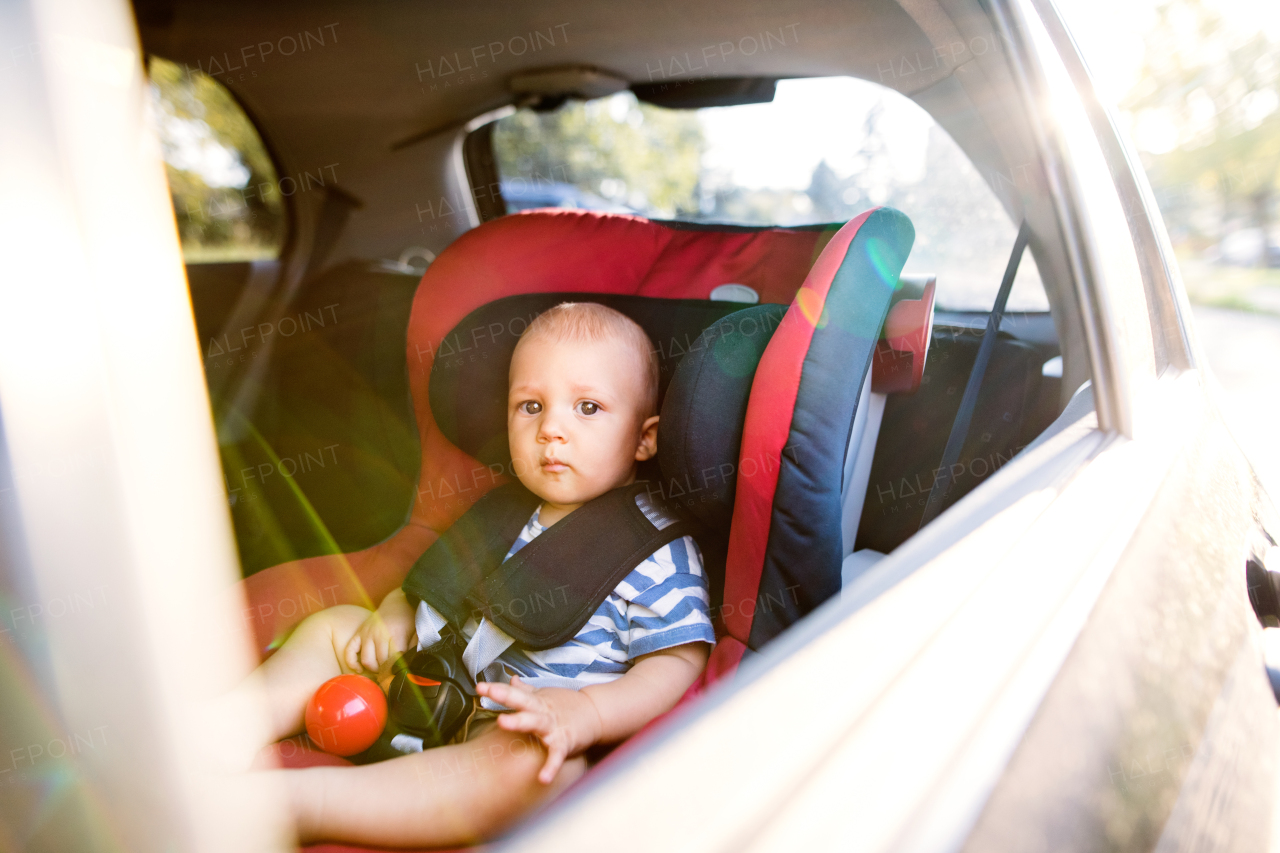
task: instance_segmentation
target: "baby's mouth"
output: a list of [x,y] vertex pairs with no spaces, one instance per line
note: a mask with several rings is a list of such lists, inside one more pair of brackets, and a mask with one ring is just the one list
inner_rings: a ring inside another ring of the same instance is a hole
[[544,457],[540,461],[540,465],[543,471],[547,473],[556,473],[570,470],[570,466],[562,460]]

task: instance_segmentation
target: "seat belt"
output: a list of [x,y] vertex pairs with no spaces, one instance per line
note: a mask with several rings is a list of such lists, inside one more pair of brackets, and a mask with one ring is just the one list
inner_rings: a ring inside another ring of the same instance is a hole
[[961,403],[952,426],[937,475],[931,488],[920,524],[921,529],[938,515],[953,480],[951,469],[958,460],[968,433],[976,405],[981,384],[997,339],[1006,304],[1023,254],[1030,238],[1030,230],[1025,218],[1021,225],[994,305],[990,313]]

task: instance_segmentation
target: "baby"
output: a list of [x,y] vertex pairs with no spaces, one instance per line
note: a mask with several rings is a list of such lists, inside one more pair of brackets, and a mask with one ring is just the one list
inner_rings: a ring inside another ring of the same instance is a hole
[[[482,675],[476,691],[505,713],[475,710],[461,742],[362,767],[283,771],[302,842],[329,839],[393,846],[454,844],[491,836],[580,776],[586,769],[585,749],[621,741],[673,706],[703,670],[714,635],[709,617],[707,584],[696,543],[686,536],[660,548],[635,567],[567,644],[540,652],[510,647]],[[586,502],[635,480],[637,463],[656,455],[658,368],[652,344],[639,326],[617,311],[594,303],[564,303],[538,316],[518,342],[510,366],[508,429],[513,469],[522,484],[542,501],[511,547],[507,557]],[[386,684],[391,665],[404,650],[416,648],[415,609],[402,589],[390,592],[375,612],[346,604],[309,616],[259,670],[270,705],[275,740],[301,732],[306,702],[321,683],[343,672],[366,673]],[[474,618],[461,629],[468,639],[478,630]]]

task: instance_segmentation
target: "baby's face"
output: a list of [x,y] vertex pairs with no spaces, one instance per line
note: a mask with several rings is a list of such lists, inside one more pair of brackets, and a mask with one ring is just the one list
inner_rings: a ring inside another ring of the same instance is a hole
[[644,394],[644,373],[633,350],[619,341],[555,341],[539,338],[522,342],[512,359],[508,405],[508,434],[515,473],[526,488],[548,502],[566,508],[578,505],[634,480],[636,460],[649,458],[656,450],[656,417],[644,418],[639,410]]

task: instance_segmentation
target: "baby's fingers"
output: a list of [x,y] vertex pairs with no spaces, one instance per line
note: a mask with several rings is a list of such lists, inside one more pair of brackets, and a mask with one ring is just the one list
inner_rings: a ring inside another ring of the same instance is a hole
[[389,632],[385,632],[379,647],[379,669],[390,659],[393,653],[393,642]]
[[532,733],[541,736],[550,734],[554,727],[549,715],[532,711],[521,711],[514,713],[503,713],[498,718],[498,725],[505,730]]
[[364,669],[372,672],[378,670],[378,632],[372,630],[367,638],[366,638],[361,651],[360,658]]
[[348,643],[344,651],[344,660],[348,668],[353,671],[360,671],[359,659],[359,655],[361,648],[361,636],[358,631]]
[[549,784],[554,780],[566,757],[567,752],[563,746],[558,743],[554,745],[547,745],[548,754],[547,759],[538,775],[538,780],[543,784]]
[[534,694],[526,689],[522,689],[519,685],[514,686],[495,682],[480,682],[477,687],[479,693],[506,707],[518,710],[525,710],[542,709],[543,703]]

